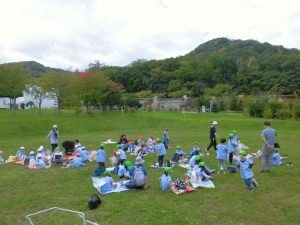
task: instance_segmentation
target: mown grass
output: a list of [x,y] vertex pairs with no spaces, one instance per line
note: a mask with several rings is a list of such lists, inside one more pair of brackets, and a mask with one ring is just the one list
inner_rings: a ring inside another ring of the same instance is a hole
[[[299,135],[299,121],[290,121],[272,120],[273,125],[278,131],[282,152],[289,155],[288,161],[292,161],[296,165],[290,169],[286,166],[276,167],[273,173],[267,174],[259,174],[260,163],[257,159],[254,166],[255,176],[260,186],[250,195],[238,174],[214,175],[214,181],[217,189],[199,189],[195,192],[179,196],[172,193],[161,193],[159,186],[159,178],[162,174],[162,170],[153,170],[148,167],[153,160],[157,160],[155,155],[148,155],[145,165],[148,169],[150,188],[143,191],[129,191],[101,196],[102,202],[101,206],[95,211],[88,211],[87,202],[89,196],[97,191],[92,187],[91,176],[96,166],[95,162],[89,163],[86,167],[78,169],[63,169],[57,166],[47,170],[30,170],[22,166],[10,164],[0,166],[0,224],[26,224],[25,215],[47,208],[56,206],[85,212],[89,220],[98,222],[102,224],[239,224],[299,224],[298,220],[300,200],[299,190],[300,184],[298,163],[300,142]],[[137,137],[141,135],[147,138],[150,134],[161,138],[164,127],[168,127],[170,131],[172,149],[168,152],[168,158],[173,155],[175,144],[181,144],[187,153],[192,147],[194,141],[198,141],[203,150],[208,144],[209,123],[213,120],[219,121],[218,133],[219,137],[226,136],[233,129],[238,130],[242,142],[251,147],[250,152],[256,152],[261,146],[260,133],[263,127],[263,119],[251,118],[242,114],[229,113],[215,114],[183,114],[176,112],[144,112],[126,113],[123,118],[119,112],[97,113],[92,117],[84,115],[76,116],[73,111],[63,111],[61,115],[46,109],[40,117],[36,111],[18,111],[16,117],[12,117],[10,111],[5,110],[0,112],[1,131],[0,136],[0,146],[4,151],[5,158],[15,153],[20,146],[25,146],[28,154],[29,149],[36,150],[40,144],[49,147],[49,141],[45,141],[45,137],[53,124],[58,124],[61,134],[61,141],[78,138],[88,149],[96,149],[101,141],[111,138],[116,141],[123,132],[129,137]],[[38,224],[80,224],[78,218],[69,216],[63,213],[51,213],[44,216],[36,217],[34,221]],[[186,170],[175,166],[171,178],[183,177]],[[216,156],[212,155],[204,159],[212,168],[216,168]],[[109,155],[113,149],[111,145],[107,150]],[[133,163],[133,157],[129,157]]]

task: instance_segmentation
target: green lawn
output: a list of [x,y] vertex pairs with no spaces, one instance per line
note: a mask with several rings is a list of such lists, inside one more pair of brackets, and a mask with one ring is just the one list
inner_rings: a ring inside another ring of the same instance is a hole
[[[92,186],[91,175],[96,166],[96,162],[89,163],[86,167],[78,169],[62,169],[58,165],[46,170],[32,170],[18,165],[8,164],[0,166],[0,224],[26,224],[24,215],[55,206],[76,210],[84,212],[89,220],[105,224],[241,224],[299,224],[300,202],[299,189],[300,185],[298,161],[299,163],[300,130],[299,121],[292,121],[272,120],[272,124],[278,130],[282,153],[290,155],[288,161],[293,161],[295,165],[292,169],[284,166],[274,168],[274,172],[269,174],[259,174],[260,162],[256,160],[254,166],[255,176],[260,186],[251,194],[247,192],[246,186],[238,174],[214,175],[215,189],[198,189],[194,192],[179,196],[172,193],[162,193],[159,186],[159,179],[163,170],[153,170],[148,167],[153,160],[157,160],[155,155],[148,155],[145,164],[148,169],[150,188],[144,191],[130,191],[100,196],[102,200],[101,206],[96,211],[89,211],[87,207],[87,201],[90,195],[97,192]],[[161,138],[164,127],[169,127],[172,148],[168,152],[168,158],[173,155],[175,145],[180,144],[187,153],[192,147],[194,141],[198,141],[203,150],[208,144],[209,123],[213,120],[219,121],[217,132],[220,137],[226,137],[231,130],[236,129],[242,142],[252,148],[249,152],[256,152],[262,145],[260,135],[264,119],[251,118],[242,114],[231,113],[213,114],[182,114],[178,112],[129,112],[122,117],[120,112],[98,113],[93,117],[84,115],[76,116],[73,111],[64,111],[59,115],[53,111],[43,111],[42,116],[38,116],[37,111],[17,111],[16,117],[12,117],[10,111],[3,109],[0,113],[1,132],[0,137],[0,148],[3,149],[5,158],[17,151],[20,146],[25,146],[28,154],[30,149],[36,150],[40,144],[49,147],[49,143],[45,138],[53,124],[58,124],[60,131],[60,141],[78,138],[88,149],[96,149],[101,141],[111,138],[116,141],[123,132],[129,137],[137,137],[141,135],[147,138],[150,134]],[[37,224],[80,224],[78,219],[61,213],[51,213],[36,218]],[[186,171],[179,167],[174,167],[172,178],[182,177]],[[216,156],[212,155],[204,158],[210,167],[216,168]],[[114,148],[108,147],[108,156]],[[133,157],[129,157],[133,163]]]

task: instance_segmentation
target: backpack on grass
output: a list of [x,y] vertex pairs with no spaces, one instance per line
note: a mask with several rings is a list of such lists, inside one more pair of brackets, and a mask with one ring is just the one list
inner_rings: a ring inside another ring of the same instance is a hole
[[99,205],[101,204],[101,200],[98,195],[94,194],[89,198],[88,206],[90,210],[98,208]]
[[177,178],[175,182],[175,185],[176,189],[181,190],[185,190],[187,185],[184,179],[182,178]]
[[141,187],[145,185],[145,176],[142,170],[142,168],[143,167],[140,166],[136,167],[136,168],[133,175],[134,185],[137,187]]

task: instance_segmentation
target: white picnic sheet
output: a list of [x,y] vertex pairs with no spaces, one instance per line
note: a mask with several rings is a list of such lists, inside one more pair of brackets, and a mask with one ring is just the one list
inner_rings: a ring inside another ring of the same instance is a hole
[[96,177],[92,177],[93,185],[97,190],[100,194],[107,194],[117,192],[121,192],[131,190],[127,188],[126,189],[125,184],[130,181],[129,180],[125,181],[114,182],[116,183],[114,184],[117,184],[116,188],[115,188],[111,191],[104,193],[101,192],[101,186],[105,184],[106,183],[103,178]]
[[187,172],[189,173],[185,174],[191,178],[189,180],[193,187],[194,188],[202,187],[205,188],[215,188],[215,187],[214,183],[210,180],[206,180],[204,181],[197,179],[196,172],[194,169],[193,171]]

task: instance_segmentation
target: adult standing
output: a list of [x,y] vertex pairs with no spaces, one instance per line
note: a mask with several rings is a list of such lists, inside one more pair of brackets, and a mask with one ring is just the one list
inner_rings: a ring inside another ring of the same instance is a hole
[[271,172],[272,170],[272,162],[274,151],[274,147],[275,139],[277,134],[275,129],[271,127],[271,123],[269,121],[265,121],[264,124],[264,129],[261,134],[263,141],[262,151],[261,160],[261,171],[262,173],[267,172]]
[[50,141],[52,152],[54,151],[57,146],[58,148],[59,138],[59,134],[58,127],[57,125],[53,125],[52,128],[47,136],[47,138],[50,138]]
[[210,135],[209,133],[210,143],[209,145],[206,149],[207,155],[209,155],[209,152],[208,152],[211,147],[214,147],[215,151],[216,149],[217,144],[216,140],[217,136],[216,129],[216,125],[217,127],[218,123],[217,121],[213,121],[210,127]]

